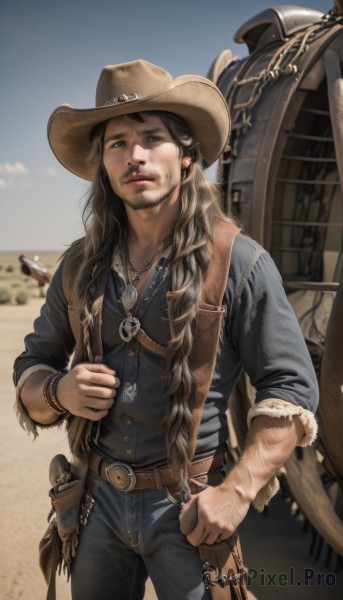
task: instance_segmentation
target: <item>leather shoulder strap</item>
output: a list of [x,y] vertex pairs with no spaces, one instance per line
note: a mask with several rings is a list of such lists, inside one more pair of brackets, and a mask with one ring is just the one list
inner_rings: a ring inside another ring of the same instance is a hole
[[236,225],[223,221],[219,221],[215,227],[213,237],[211,262],[204,285],[201,302],[200,306],[208,304],[214,306],[220,306],[225,292],[230,266],[233,242],[237,234],[240,230]]
[[211,261],[205,281],[197,319],[196,331],[191,358],[192,370],[195,382],[195,390],[193,404],[193,414],[195,418],[196,426],[190,441],[194,453],[196,443],[198,427],[201,421],[204,404],[211,384],[218,351],[223,317],[226,313],[226,308],[222,304],[228,278],[233,244],[239,228],[232,224],[220,221],[215,228],[213,237]]
[[[226,286],[230,266],[232,247],[235,236],[241,230],[233,224],[223,221],[219,221],[215,227],[213,235],[213,241],[211,245],[211,263],[204,284],[197,320],[203,321],[205,316],[205,321],[213,327],[213,319],[216,315],[221,317],[223,313],[226,309],[221,306]],[[137,335],[137,339],[144,347],[153,352],[163,357],[166,353],[166,348],[158,344],[148,337],[144,330],[140,329]],[[195,340],[193,350],[193,367],[196,368],[198,359],[203,365],[203,344],[201,336],[204,332],[204,327],[197,325],[198,336]],[[214,343],[215,351],[211,345],[211,351],[216,355],[219,338],[216,340],[211,337],[211,339]]]

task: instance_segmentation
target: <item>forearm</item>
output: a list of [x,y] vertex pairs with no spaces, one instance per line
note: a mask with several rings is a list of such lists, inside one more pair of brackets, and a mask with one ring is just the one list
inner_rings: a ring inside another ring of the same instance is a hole
[[265,416],[259,416],[254,419],[249,431],[245,448],[240,459],[219,486],[207,488],[184,505],[180,514],[180,528],[192,545],[197,546],[202,543],[213,544],[218,538],[225,539],[235,531],[245,517],[251,504],[259,492],[271,479],[287,459],[297,444],[301,441],[304,434],[304,428],[296,416],[291,420],[285,417],[275,418]]
[[45,370],[41,370],[34,373],[26,380],[21,390],[20,396],[21,400],[31,419],[37,423],[44,425],[50,425],[56,422],[61,416],[49,408],[45,400],[43,392],[44,383],[49,376],[49,372]]
[[259,492],[279,470],[295,448],[301,441],[304,435],[304,428],[297,416],[291,419],[284,417],[275,418],[267,416],[258,416],[253,420],[247,436],[245,447],[241,457],[222,485],[230,488],[234,487],[237,493],[243,501],[251,503]]

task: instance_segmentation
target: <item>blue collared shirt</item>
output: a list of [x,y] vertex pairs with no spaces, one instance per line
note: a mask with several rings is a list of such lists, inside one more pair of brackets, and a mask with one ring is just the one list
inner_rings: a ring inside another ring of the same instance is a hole
[[[256,391],[256,402],[272,398],[283,400],[315,412],[318,402],[318,385],[308,350],[297,320],[285,294],[281,278],[270,255],[249,237],[239,234],[234,242],[229,276],[223,302],[228,308],[223,325],[222,339],[211,387],[207,398],[199,431],[196,456],[209,455],[228,439],[227,416],[228,400],[243,368]],[[166,395],[163,385],[163,358],[140,345],[136,339],[126,344],[119,336],[119,327],[126,314],[120,298],[125,285],[119,258],[116,254],[107,282],[102,317],[103,363],[116,370],[121,382],[113,407],[107,417],[102,420],[98,445],[100,451],[109,457],[147,469],[166,463],[165,430]],[[42,364],[61,371],[67,369],[74,342],[68,319],[67,304],[62,285],[63,262],[54,275],[40,317],[35,321],[34,332],[25,337],[26,350],[15,360],[14,379],[16,385],[26,369]],[[169,288],[169,263],[167,257],[162,257],[152,271],[135,313],[149,337],[163,346],[167,345],[170,335],[166,309],[166,294]]]

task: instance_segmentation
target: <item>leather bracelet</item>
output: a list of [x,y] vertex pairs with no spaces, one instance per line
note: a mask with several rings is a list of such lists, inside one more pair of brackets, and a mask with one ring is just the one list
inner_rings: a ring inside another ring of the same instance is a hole
[[45,402],[49,409],[59,415],[64,415],[67,411],[58,401],[56,395],[56,391],[57,385],[60,379],[64,376],[62,373],[57,372],[52,374],[44,381],[43,388],[43,395]]

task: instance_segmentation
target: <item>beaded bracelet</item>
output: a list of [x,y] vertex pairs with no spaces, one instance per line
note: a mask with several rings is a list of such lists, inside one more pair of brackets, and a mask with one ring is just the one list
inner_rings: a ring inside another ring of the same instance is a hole
[[64,375],[58,372],[54,372],[46,379],[43,385],[43,393],[44,399],[48,408],[59,415],[64,415],[67,411],[58,401],[56,395],[56,391],[57,385],[59,381]]

